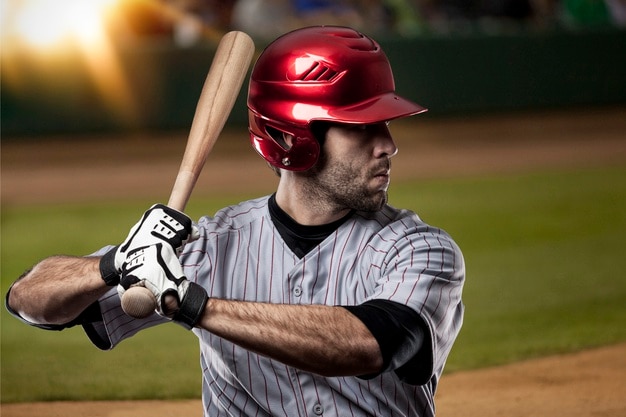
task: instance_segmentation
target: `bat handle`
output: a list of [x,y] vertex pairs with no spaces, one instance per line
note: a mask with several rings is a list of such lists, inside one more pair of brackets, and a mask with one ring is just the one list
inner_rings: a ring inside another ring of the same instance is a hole
[[198,175],[191,171],[187,170],[180,170],[177,176],[167,206],[179,211],[184,211],[198,177]]
[[148,317],[154,313],[157,306],[157,302],[152,292],[144,286],[134,286],[127,289],[124,293],[121,299],[121,306],[125,313],[130,316],[136,318],[144,318]]
[[[157,307],[157,301],[152,292],[144,286],[134,286],[126,290],[122,297],[121,302],[122,308],[126,314],[132,317],[141,319],[146,318],[152,315]],[[170,308],[177,308],[177,302],[175,297],[171,295],[165,295],[163,302],[164,304],[163,308],[166,312]]]

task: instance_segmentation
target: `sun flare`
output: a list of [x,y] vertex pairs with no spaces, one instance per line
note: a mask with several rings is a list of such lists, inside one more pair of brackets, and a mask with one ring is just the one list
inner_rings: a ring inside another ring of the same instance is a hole
[[131,121],[136,115],[136,105],[130,85],[116,51],[108,26],[126,0],[5,0],[2,7],[2,64],[3,86],[20,94],[33,95],[32,89],[42,88],[49,92],[72,88],[71,73],[86,73],[103,101],[118,118]]
[[43,50],[59,47],[68,42],[76,42],[81,44],[101,42],[105,35],[105,22],[107,13],[121,0],[14,0],[6,3],[3,15],[3,41],[16,42],[28,47]]

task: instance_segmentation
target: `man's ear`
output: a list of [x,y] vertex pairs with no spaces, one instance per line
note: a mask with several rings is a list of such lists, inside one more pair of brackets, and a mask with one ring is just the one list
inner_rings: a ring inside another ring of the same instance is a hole
[[289,149],[293,146],[294,140],[294,135],[284,132],[282,134],[282,142],[283,140],[285,147],[286,145],[285,149]]
[[274,140],[277,143],[285,150],[289,150],[293,145],[294,141],[294,137],[293,135],[268,126],[266,130],[268,133]]

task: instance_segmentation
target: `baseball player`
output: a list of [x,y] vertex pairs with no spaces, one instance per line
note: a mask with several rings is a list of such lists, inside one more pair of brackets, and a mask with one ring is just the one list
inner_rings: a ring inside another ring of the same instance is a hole
[[[434,416],[433,398],[448,355],[462,324],[463,308],[461,297],[465,274],[463,255],[449,234],[422,221],[415,213],[387,205],[387,194],[390,178],[390,160],[398,151],[388,129],[388,121],[424,112],[424,108],[397,95],[389,62],[379,45],[367,36],[345,27],[308,27],[285,34],[270,44],[258,58],[251,75],[248,99],[251,144],[280,177],[276,193],[237,204],[194,222],[184,214],[159,204],[148,209],[121,244],[106,247],[87,257],[55,256],[43,260],[16,281],[7,295],[7,309],[27,323],[47,329],[61,329],[80,324],[97,347],[107,350],[148,327],[173,321],[191,330],[199,339],[203,381],[202,394],[205,416]],[[147,286],[158,300],[156,312],[144,320],[125,316],[120,306],[120,295],[133,284]]]

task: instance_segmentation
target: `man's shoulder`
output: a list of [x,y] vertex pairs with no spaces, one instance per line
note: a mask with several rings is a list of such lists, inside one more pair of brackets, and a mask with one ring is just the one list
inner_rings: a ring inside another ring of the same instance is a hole
[[404,221],[413,224],[424,224],[416,213],[410,210],[397,208],[386,204],[382,209],[375,212],[357,212],[355,217],[366,223],[376,224],[382,228],[399,221]]
[[429,224],[422,220],[416,212],[408,209],[400,209],[386,204],[380,211],[368,213],[358,212],[357,215],[358,220],[363,226],[372,230],[375,235],[385,239],[392,239],[393,235],[396,238],[413,236],[417,237],[424,236],[433,236],[452,241],[452,237],[443,229],[437,226]]
[[266,216],[269,196],[261,197],[240,202],[236,204],[225,207],[216,212],[214,216],[202,216],[198,222],[200,226],[215,228],[224,228],[235,229],[243,227],[265,216]]

